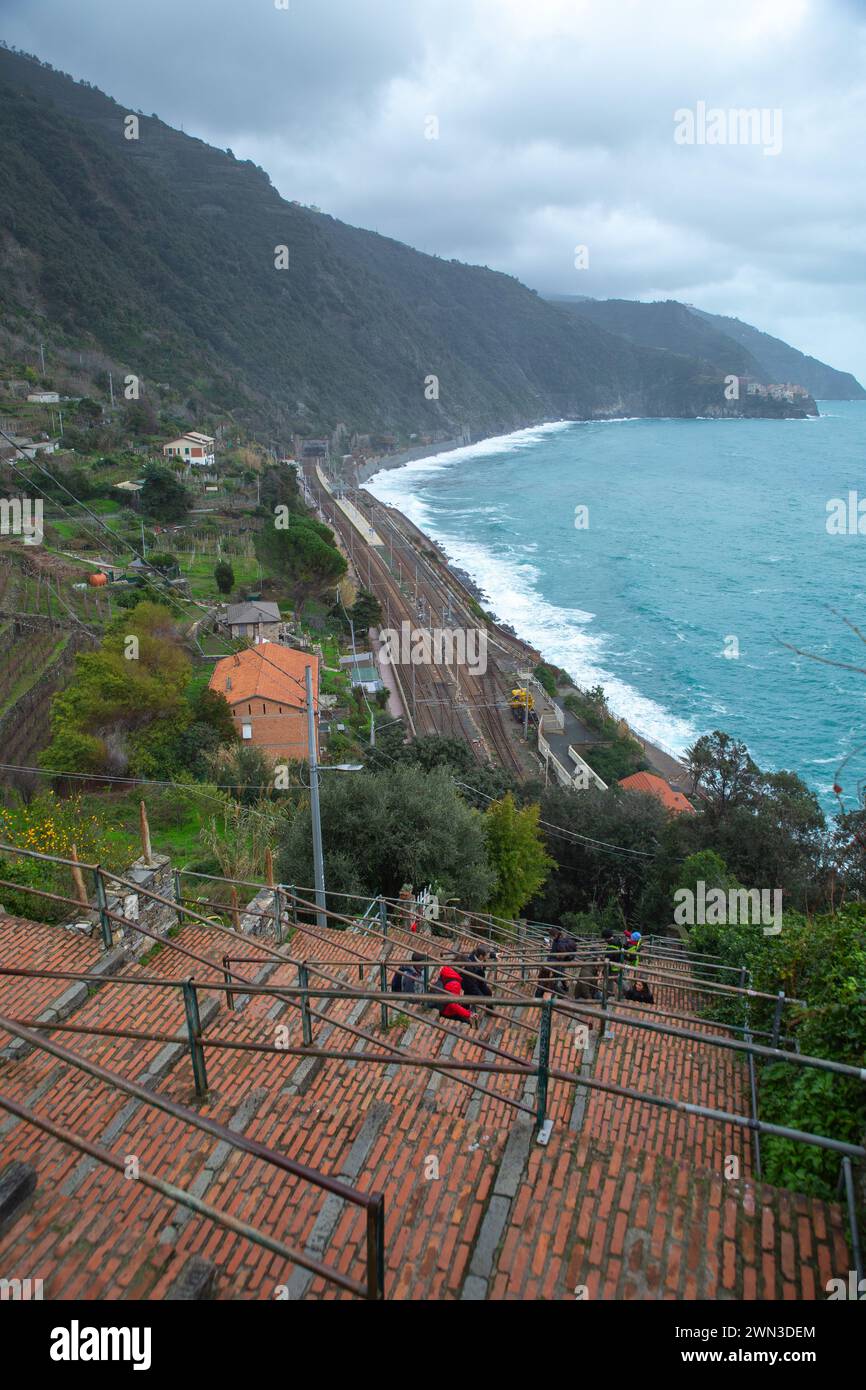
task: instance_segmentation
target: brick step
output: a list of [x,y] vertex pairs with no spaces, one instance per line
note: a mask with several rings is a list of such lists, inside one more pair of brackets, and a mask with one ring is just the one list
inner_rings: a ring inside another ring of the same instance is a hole
[[[24,968],[87,972],[97,965],[102,954],[100,944],[86,936],[0,913],[0,964]],[[0,1011],[16,1017],[37,1017],[65,992],[72,982],[0,975]],[[0,1049],[10,1043],[10,1036],[0,1029]]]
[[[517,1121],[503,1094],[533,1105],[535,1081],[522,1076],[478,1076],[488,1091],[473,1092],[450,1075],[419,1068],[208,1048],[208,1096],[196,1101],[187,1045],[56,1034],[61,1042],[299,1160],[363,1189],[386,1192],[389,1297],[569,1298],[579,1284],[593,1297],[812,1297],[832,1273],[848,1269],[841,1212],[835,1206],[721,1177],[720,1155],[737,1151],[720,1127],[553,1080],[546,1110],[555,1125],[549,1148],[539,1148],[531,1121]],[[5,1156],[33,1164],[38,1176],[30,1206],[0,1240],[2,1267],[44,1278],[47,1297],[165,1297],[192,1256],[214,1262],[216,1298],[343,1297],[342,1291],[97,1164],[13,1118],[0,1124]],[[36,1052],[0,1061],[0,1088],[211,1202],[359,1277],[364,1263],[364,1214],[314,1188]],[[591,1066],[599,1076],[742,1111],[742,1077],[732,1053],[617,1026],[605,1041],[593,1031],[589,1056],[576,1041],[573,1021],[555,1017],[550,1061],[568,1072]],[[180,991],[110,984],[78,1001],[71,1019],[77,1023],[181,1034],[184,1018]],[[279,1025],[292,1045],[301,1045],[301,1011],[272,996],[249,996],[237,1013],[227,1009],[224,993],[201,988],[206,1037],[272,1044]],[[124,967],[124,975],[206,978],[227,954],[254,955],[256,942],[187,923],[177,939],[214,961],[213,966],[196,965],[166,945],[153,959]],[[342,932],[323,942],[298,931],[288,949],[318,962],[349,985],[375,987],[381,940]],[[378,1003],[348,998],[318,1002],[313,1041],[333,1048],[375,1049],[337,1026],[349,1021],[391,1050],[399,1030],[381,1028]],[[438,1058],[481,1059],[477,1035],[455,1025],[444,1032],[430,1025],[437,1016],[410,1009],[400,1046]],[[97,945],[47,927],[44,937],[29,925],[5,937],[22,965],[57,950],[92,965],[100,958]],[[536,1038],[508,1020],[485,1018],[480,1036],[529,1060]],[[295,964],[267,960],[238,968],[277,984],[297,984]],[[355,966],[330,965],[362,943],[363,983]],[[52,982],[37,1003],[50,1007],[60,982]],[[30,991],[14,1012],[35,1015]]]
[[[86,1289],[90,1296],[160,1296],[190,1254],[215,1257],[230,1286],[226,1296],[255,1296],[257,1272],[281,1262],[181,1208],[172,1217],[161,1198],[12,1119],[9,1151],[36,1167],[40,1182],[26,1220],[11,1228],[2,1246],[9,1263],[44,1258],[50,1262],[49,1297],[72,1296]],[[2,1085],[62,1123],[83,1131],[114,1151],[136,1156],[140,1164],[230,1210],[255,1208],[254,1219],[291,1243],[313,1240],[326,1198],[317,1188],[294,1192],[301,1184],[246,1156],[228,1153],[215,1162],[213,1140],[72,1070],[36,1050],[20,1062],[2,1068]],[[392,1108],[375,1104],[373,1095],[354,1096],[346,1112],[334,1105],[326,1116],[316,1102],[300,1102],[294,1074],[310,1062],[280,1055],[209,1050],[210,1091],[200,1109],[312,1164],[340,1172],[342,1155],[350,1153],[365,1116]],[[186,1047],[82,1035],[60,1037],[77,1052],[141,1080],[142,1065],[155,1086],[187,1104],[194,1100]],[[90,997],[74,1016],[77,1024],[175,1032],[184,1021],[178,992],[115,984]],[[202,1006],[215,1010],[210,1032],[240,1040],[255,1040],[275,1022],[265,1012],[277,1008],[293,1042],[300,1042],[300,1013],[270,996],[253,996],[247,1008],[234,1015],[202,989]],[[125,967],[129,978],[153,972],[179,978],[187,974],[191,963],[167,947],[155,960]],[[347,1264],[363,1250],[363,1230],[349,1238],[349,1227],[364,1220],[361,1212],[348,1208],[338,1238]],[[323,1002],[333,1018],[355,1017],[377,1006],[352,999]],[[395,1167],[395,1148],[404,1151],[406,1135],[381,1145],[378,1175],[382,1182]],[[183,942],[204,951],[212,931],[185,928]],[[273,983],[295,982],[296,969],[287,962],[269,973]],[[425,1150],[417,1161],[422,1175],[430,1141],[422,1120],[414,1142]],[[367,1067],[350,1067],[359,1083],[371,1073]],[[411,1111],[404,1107],[394,1110],[397,1122]],[[221,1257],[226,1240],[232,1251]],[[352,1045],[344,1034],[339,1045]]]
[[637,1149],[555,1131],[547,1148],[530,1145],[526,1166],[493,1256],[485,1291],[477,1284],[471,1296],[505,1299],[802,1299],[821,1297],[827,1280],[850,1268],[843,1212],[838,1205],[746,1181],[725,1181],[719,1174],[702,1173],[661,1153],[641,1154]]
[[[745,1057],[691,1040],[618,1028],[613,1038],[600,1042],[593,1077],[642,1090],[669,1098],[748,1116],[750,1112],[749,1076]],[[726,1160],[736,1156],[743,1174],[751,1174],[753,1157],[750,1131],[734,1125],[710,1120],[593,1090],[588,1100],[584,1125],[587,1133],[650,1153],[660,1153],[701,1170],[723,1173]]]

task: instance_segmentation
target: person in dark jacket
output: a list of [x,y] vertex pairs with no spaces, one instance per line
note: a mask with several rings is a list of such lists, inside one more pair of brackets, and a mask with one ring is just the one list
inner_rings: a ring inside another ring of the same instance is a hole
[[654,998],[647,982],[639,980],[633,980],[623,992],[623,998],[644,1004],[654,1004]]
[[460,976],[464,995],[476,997],[483,996],[490,998],[492,991],[486,980],[486,969],[492,954],[486,947],[478,947],[473,952],[457,956],[453,962]]
[[478,1027],[478,1019],[472,1013],[470,1008],[458,1002],[462,994],[460,973],[452,966],[443,966],[440,972],[438,982],[440,986],[451,998],[440,1006],[440,1016],[446,1020],[465,1022],[474,1027]]
[[392,978],[390,989],[393,993],[418,994],[423,992],[423,975],[420,965],[423,961],[421,954],[417,952],[413,954],[411,964],[398,967]]
[[568,989],[568,973],[560,967],[566,964],[572,963],[576,960],[577,944],[571,936],[560,928],[556,933],[549,949],[547,959],[539,974],[535,998],[541,998],[547,992],[564,996]]
[[612,971],[621,969],[625,953],[624,943],[617,939],[609,928],[605,928],[602,932],[604,947],[604,955],[610,966]]

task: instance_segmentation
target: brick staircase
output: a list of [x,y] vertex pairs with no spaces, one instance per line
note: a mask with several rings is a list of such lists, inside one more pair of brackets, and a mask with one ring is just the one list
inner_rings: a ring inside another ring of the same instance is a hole
[[[196,1099],[180,989],[138,986],[146,977],[220,979],[223,953],[263,958],[237,967],[250,982],[295,986],[298,961],[309,961],[311,986],[329,988],[334,978],[346,989],[378,990],[380,961],[416,950],[442,955],[456,943],[391,928],[387,941],[373,931],[319,932],[299,928],[278,960],[245,936],[232,940],[203,922],[184,925],[175,941],[214,962],[210,971],[166,944],[155,956],[134,962],[70,932],[0,917],[0,964],[121,974],[125,983],[95,980],[72,991],[67,983],[0,976],[0,1011],[19,1018],[56,1017],[83,1028],[136,1030],[138,1037],[52,1033],[72,1050],[316,1169],[386,1198],[386,1296],[391,1299],[725,1298],[817,1297],[828,1278],[850,1268],[840,1208],[753,1184],[744,1131],[556,1080],[551,1081],[546,1112],[555,1124],[547,1147],[535,1143],[534,1075],[465,1073],[475,1086],[432,1068],[246,1050],[255,1044],[302,1046],[301,1010],[275,994],[238,995],[231,1010],[222,991],[198,989],[205,1038],[239,1045],[206,1048],[208,1096]],[[47,1298],[164,1298],[193,1256],[212,1262],[216,1298],[343,1298],[345,1291],[113,1171],[11,1115],[0,1119],[4,1158],[34,1164],[39,1181],[28,1205],[0,1233],[0,1269],[44,1279]],[[364,1261],[364,1212],[58,1061],[0,1035],[0,1091],[231,1214],[357,1278]],[[569,1017],[553,1015],[552,1067],[745,1113],[744,1069],[735,1056],[703,1044],[614,1025],[603,1038],[596,1025],[585,1050]],[[526,1064],[537,1047],[537,1012],[520,1008],[485,1019],[478,1035],[442,1024],[436,1013],[413,1009],[405,1026],[381,1025],[379,1002],[346,997],[315,1002],[314,1044],[337,1051],[425,1053],[436,1060],[481,1061],[484,1041]],[[722,1161],[738,1154],[744,1178],[725,1180]]]

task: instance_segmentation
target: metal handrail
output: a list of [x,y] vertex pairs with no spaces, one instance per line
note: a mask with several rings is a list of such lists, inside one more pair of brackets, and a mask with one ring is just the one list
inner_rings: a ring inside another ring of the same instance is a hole
[[[539,1103],[538,1117],[542,1120],[548,1080],[552,1078],[613,1092],[641,1102],[684,1111],[707,1118],[736,1124],[749,1129],[757,1136],[763,1133],[818,1145],[859,1159],[866,1155],[866,1150],[821,1136],[775,1126],[751,1117],[738,1116],[685,1102],[676,1101],[582,1076],[578,1076],[549,1067],[550,1017],[554,1006],[558,1012],[568,1012],[578,1017],[587,1015],[694,1040],[707,1044],[746,1051],[751,1060],[757,1055],[855,1076],[866,1080],[866,1069],[850,1068],[845,1064],[832,1062],[828,1059],[808,1058],[799,1053],[788,1053],[776,1047],[766,1048],[756,1044],[702,1033],[697,1034],[643,1019],[612,1013],[606,1008],[599,1010],[584,1004],[568,1007],[561,1003],[554,1005],[552,1000],[531,1000],[521,997],[517,999],[490,999],[489,1004],[507,1008],[534,1006],[540,1007],[542,1022],[540,1037],[543,1044],[537,1070]],[[309,998],[378,998],[394,1007],[392,994],[366,994],[357,990],[316,991],[302,988],[297,990],[284,986],[256,986],[242,979],[242,987],[246,993],[279,993],[289,1002],[289,996],[300,996],[302,1014],[316,1012],[309,1009]],[[104,888],[104,877],[156,901],[178,907],[180,912],[225,932],[229,930],[139,885],[126,882],[119,874],[105,872],[98,866],[80,866],[92,869],[98,885]],[[203,1076],[203,1039],[191,1015],[195,1008],[195,989],[191,980],[184,983],[194,1071],[199,1085],[199,1068]],[[188,955],[193,953],[108,910],[103,893],[98,908],[100,917],[116,920]],[[390,1055],[389,1064],[399,1061],[411,1066],[428,1064],[434,1069],[443,1069],[445,1062],[399,1053]],[[34,851],[19,851],[14,847],[0,846],[10,852],[72,865],[74,861],[40,854]],[[28,892],[54,900],[69,902],[81,907],[76,901],[43,890],[23,888]],[[504,1070],[499,1063],[463,1064],[463,1070]],[[441,1003],[441,996],[416,996],[413,1001]],[[229,990],[228,981],[198,987]],[[286,962],[288,958],[267,947],[270,957]],[[335,1020],[328,1020],[363,1037],[367,1035]],[[740,992],[736,987],[716,985],[725,992],[736,994]],[[514,1058],[518,1070],[525,1074],[527,1065]],[[218,1045],[218,1039],[208,1039],[208,1045]],[[756,991],[744,991],[746,996],[755,997]],[[336,1054],[361,1058],[364,1054]],[[370,1060],[375,1062],[382,1059],[371,1055]],[[20,890],[23,886],[19,884],[9,884]],[[317,973],[327,976],[326,972],[317,969]],[[335,919],[339,914],[328,914]],[[189,1007],[191,997],[193,1009]]]
[[[384,1296],[384,1194],[366,1193],[294,1160],[236,1131],[193,1111],[172,1100],[87,1059],[0,1013],[0,1029],[154,1108],[217,1138],[221,1142],[258,1158],[349,1203],[363,1208],[367,1215],[367,1270],[364,1284],[344,1274],[213,1207],[188,1192],[149,1173],[139,1172],[139,1180],[149,1187],[301,1267],[368,1300],[381,1300]],[[0,1107],[117,1170],[125,1172],[125,1162],[65,1127],[57,1125],[8,1097],[0,1096]]]
[[[866,1082],[866,1068],[757,1043],[689,1030],[582,1002],[561,1001],[559,1007],[562,1012],[577,1018],[586,1016],[700,1043],[856,1079]],[[304,982],[298,986],[260,984],[242,980],[243,992],[249,995],[272,995],[287,999],[349,999],[381,1002],[397,1010],[396,996],[390,991],[362,990],[354,987],[318,988]],[[166,977],[148,979],[148,987],[187,988],[225,993],[238,989],[238,982],[227,982],[223,979],[181,979]],[[146,983],[137,977],[107,976],[98,978],[84,973],[30,970],[25,973],[32,976],[78,978],[102,985]],[[524,1008],[544,1010],[552,1008],[553,1000],[491,996],[484,999],[485,1008]],[[525,1069],[527,1064],[504,1050],[474,1037],[469,1040],[486,1051],[505,1057]],[[413,1004],[443,1004],[442,994],[420,993],[405,997]],[[62,1025],[50,1021],[42,1025],[48,1029],[70,1027],[82,1032],[99,1031],[78,1025]],[[15,967],[0,967],[0,974],[21,974],[25,972]],[[311,965],[281,957],[283,963],[301,965],[308,971]],[[866,1156],[866,1149],[847,1146],[846,1151]],[[323,1021],[342,1026],[328,1015],[318,1015]],[[116,1030],[120,1036],[129,1030],[122,1030]],[[326,974],[314,966],[315,973]],[[473,996],[455,996],[465,1000]],[[202,1033],[198,1041],[207,1040]],[[161,1037],[157,1040],[177,1040]]]
[[[168,938],[164,937],[109,909],[105,901],[103,878],[107,877],[112,881],[163,905],[171,907],[204,925],[236,939],[237,932],[137,884],[130,883],[118,874],[93,866],[79,864],[79,868],[92,869],[98,886],[102,889],[98,911],[103,923],[104,934],[111,940],[110,932],[104,930],[113,921],[138,932],[157,943],[211,968],[215,968],[215,962]],[[197,1094],[203,1095],[207,1090],[203,1056],[200,1039],[194,1042],[195,1023],[192,1014],[197,1011],[197,998],[195,988],[191,986],[185,1000],[190,1028],[190,1048]],[[297,1004],[303,1016],[323,1018],[337,1028],[367,1042],[378,1042],[372,1035],[345,1021],[330,1019],[309,1009],[308,1001],[301,999]],[[306,970],[305,963],[263,945],[259,948],[279,963],[295,965],[300,970]],[[23,891],[33,895],[82,907],[75,899],[26,886]],[[236,973],[224,969],[224,981],[219,988],[238,988],[238,993],[250,993],[250,983],[244,976],[235,976],[236,984],[232,987],[227,977]],[[286,987],[278,986],[274,989],[286,1002],[295,1005],[293,994]],[[472,1090],[481,1089],[466,1078],[457,1075],[456,1080]],[[20,851],[32,857],[51,860],[55,858],[35,851]],[[472,1039],[483,1050],[494,1050],[483,1039]],[[0,885],[21,889],[22,885],[0,880]],[[57,1025],[71,1031],[77,1030],[77,1025]],[[317,968],[317,973],[333,980],[326,971]],[[424,1020],[433,1028],[442,1027],[431,1020]],[[358,998],[359,992],[350,989],[351,996]],[[512,1104],[517,1104],[506,1097],[499,1097]],[[59,860],[72,866],[75,861]]]
[[[859,1160],[866,1158],[866,1147],[681,1100],[675,1099],[549,1066],[549,1031],[545,1049],[543,1027],[539,1035],[542,1041],[538,1062],[474,1062],[418,1057],[396,1052],[372,1054],[316,1048],[310,1045],[295,1049],[197,1034],[196,1045],[310,1056],[334,1056],[356,1061],[365,1059],[384,1066],[399,1063],[415,1066],[537,1076],[540,1082],[553,1079],[615,1094],[644,1103],[734,1125],[755,1132],[813,1145]],[[298,997],[305,995],[315,998],[364,998],[394,1006],[394,996],[388,993],[316,989],[308,987],[250,986],[250,992],[272,994],[284,991]],[[848,1074],[861,1074],[860,1070],[842,1064],[790,1054],[780,1054],[778,1050],[755,1048],[759,1052],[806,1065],[821,1066]],[[640,1021],[638,1026],[743,1050],[747,1045],[732,1040],[685,1034],[682,1030]],[[578,1018],[586,1013],[617,1024],[635,1022],[620,1013],[581,1006],[570,1011]],[[38,1036],[27,1027],[0,1014],[0,1026],[38,1045]],[[174,1104],[139,1086],[132,1093],[144,1096],[164,1110]],[[70,1053],[68,1057],[97,1076],[105,1070]],[[196,981],[195,989],[226,990],[222,981]],[[413,1002],[441,1004],[440,995],[414,995]],[[500,1007],[524,1007],[527,1001],[501,999],[492,1001]],[[530,1001],[541,1009],[543,1018],[551,1013],[550,1000]],[[544,1100],[540,1100],[535,1114],[540,1125],[545,1121]],[[52,1043],[44,1043],[45,1048],[61,1056],[67,1051]],[[221,1127],[198,1117],[202,1127],[220,1131]],[[38,1026],[47,1030],[71,1026],[47,1022]],[[77,1031],[98,1033],[102,1030],[73,1026]],[[126,1036],[131,1030],[103,1030]],[[122,1089],[136,1085],[121,1078]],[[237,1135],[244,1144],[254,1143]]]

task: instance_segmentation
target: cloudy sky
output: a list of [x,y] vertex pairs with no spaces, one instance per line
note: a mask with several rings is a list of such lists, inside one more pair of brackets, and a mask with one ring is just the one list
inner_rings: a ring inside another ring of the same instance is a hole
[[[131,109],[141,109],[265,167],[281,193],[427,250],[509,271],[541,291],[650,299],[673,297],[746,319],[866,381],[866,231],[863,133],[866,128],[866,0],[511,0],[140,0],[133,5],[107,0],[2,0],[0,32],[7,41],[99,86]],[[674,112],[697,112],[701,102],[709,113],[749,107],[767,111],[766,139],[750,143],[708,143],[696,124],[694,143],[678,143]],[[588,268],[574,266],[577,246],[587,247]]]

